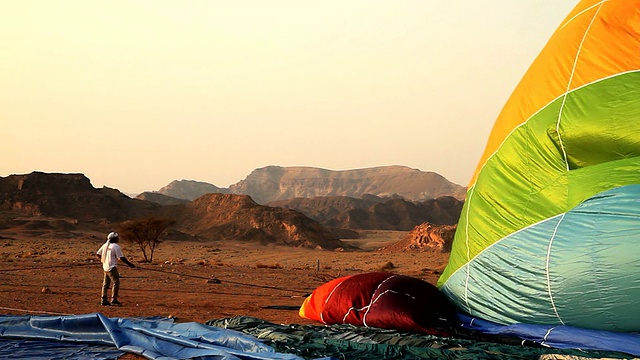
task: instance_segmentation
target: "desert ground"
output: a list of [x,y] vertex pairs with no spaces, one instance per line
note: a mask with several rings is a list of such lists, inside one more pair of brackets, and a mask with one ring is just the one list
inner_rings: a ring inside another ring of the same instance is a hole
[[95,252],[104,243],[106,234],[91,234],[75,238],[53,238],[0,236],[0,313],[19,315],[50,314],[85,314],[99,312],[111,317],[137,317],[158,316],[173,317],[178,322],[204,322],[208,320],[239,316],[251,316],[280,324],[309,324],[313,322],[299,317],[295,307],[300,306],[305,296],[329,279],[351,274],[383,270],[420,278],[434,284],[448,259],[448,254],[425,252],[407,252],[383,253],[375,250],[404,238],[407,232],[389,231],[365,231],[359,239],[349,241],[363,250],[353,252],[327,251],[277,246],[267,246],[226,241],[194,242],[165,241],[158,246],[151,264],[144,263],[141,251],[123,239],[120,243],[124,253],[138,268],[132,269],[121,263],[119,269],[122,277],[119,300],[124,304],[120,307],[99,305],[102,276],[102,271]]

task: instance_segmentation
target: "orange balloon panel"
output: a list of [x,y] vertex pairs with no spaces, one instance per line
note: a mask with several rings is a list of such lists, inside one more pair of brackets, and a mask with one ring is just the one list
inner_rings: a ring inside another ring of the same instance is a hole
[[592,0],[581,2],[556,31],[546,46],[528,70],[502,110],[492,130],[485,150],[470,182],[469,187],[475,184],[479,171],[514,129],[525,122],[530,117],[555,99],[570,91],[601,79],[636,69],[640,66],[640,30],[640,11],[634,2],[626,1],[597,2]]

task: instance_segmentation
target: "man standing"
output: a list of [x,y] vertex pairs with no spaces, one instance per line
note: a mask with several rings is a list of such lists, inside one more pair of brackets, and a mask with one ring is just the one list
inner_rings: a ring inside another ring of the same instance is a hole
[[[130,267],[135,269],[135,265],[130,262],[124,256],[120,247],[117,243],[119,240],[119,236],[115,231],[108,234],[106,243],[100,247],[96,254],[101,260],[104,272],[104,276],[103,281],[101,297],[101,305],[105,306],[114,305],[118,306],[122,304],[118,301],[119,282],[120,278],[117,268],[117,263],[119,259]],[[111,283],[112,283],[111,302],[108,301],[107,293]]]

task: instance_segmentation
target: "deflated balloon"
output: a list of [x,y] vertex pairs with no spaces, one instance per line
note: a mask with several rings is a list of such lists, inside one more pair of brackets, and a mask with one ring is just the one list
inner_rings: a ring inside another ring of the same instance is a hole
[[589,0],[580,2],[559,26],[512,94],[496,121],[485,150],[470,184],[454,241],[449,263],[438,283],[438,288],[461,310],[473,316],[499,323],[561,324],[614,331],[640,331],[640,124],[640,3],[631,1],[601,1]]

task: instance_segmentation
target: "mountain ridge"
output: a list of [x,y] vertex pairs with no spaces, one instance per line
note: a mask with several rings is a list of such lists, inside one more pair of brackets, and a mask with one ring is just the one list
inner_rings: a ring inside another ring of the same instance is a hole
[[451,196],[462,201],[466,195],[466,188],[449,181],[441,175],[434,172],[423,171],[400,165],[395,165],[346,170],[332,170],[314,167],[297,166],[287,167],[271,165],[253,170],[246,178],[226,188],[220,188],[212,184],[190,180],[176,180],[156,192],[172,197],[192,200],[208,192],[220,193],[243,194],[251,196],[253,200],[260,204],[296,198],[310,198],[326,196],[345,196],[355,198],[363,198],[367,196],[386,197],[401,197],[410,201],[423,201],[443,196]]
[[[29,174],[0,177],[0,229],[14,229],[36,234],[56,233],[56,237],[72,237],[76,229],[89,226],[94,230],[110,227],[124,220],[166,214],[178,219],[176,236],[246,240],[253,239],[264,244],[271,243],[328,249],[347,248],[339,239],[358,238],[357,230],[394,230],[407,231],[423,222],[446,225],[456,223],[464,202],[450,195],[431,198],[432,194],[461,192],[465,188],[449,182],[440,175],[402,166],[391,166],[340,171],[306,167],[290,167],[269,166],[255,170],[245,179],[226,190],[205,182],[190,180],[174,181],[160,190],[173,193],[175,197],[156,192],[144,192],[133,199],[118,190],[105,187],[98,189],[93,187],[90,180],[82,174],[45,173],[36,171]],[[253,196],[281,199],[261,204]],[[318,194],[330,194],[310,198],[298,197],[282,200],[291,196]],[[228,194],[240,190],[255,194]],[[406,200],[412,197],[428,199],[423,201]],[[350,198],[342,193],[360,196]]]
[[133,199],[115,189],[104,187],[100,189],[94,188],[88,178],[82,174],[68,174],[33,172],[29,174],[0,177],[0,234],[10,239],[15,233],[34,237],[73,238],[89,233],[114,231],[123,221],[149,217],[169,217],[176,222],[173,236],[179,238],[195,238],[205,240],[232,240],[331,250],[340,249],[347,250],[352,247],[344,243],[319,223],[294,210],[259,205],[246,195],[208,194],[189,202],[166,205],[140,199]]

